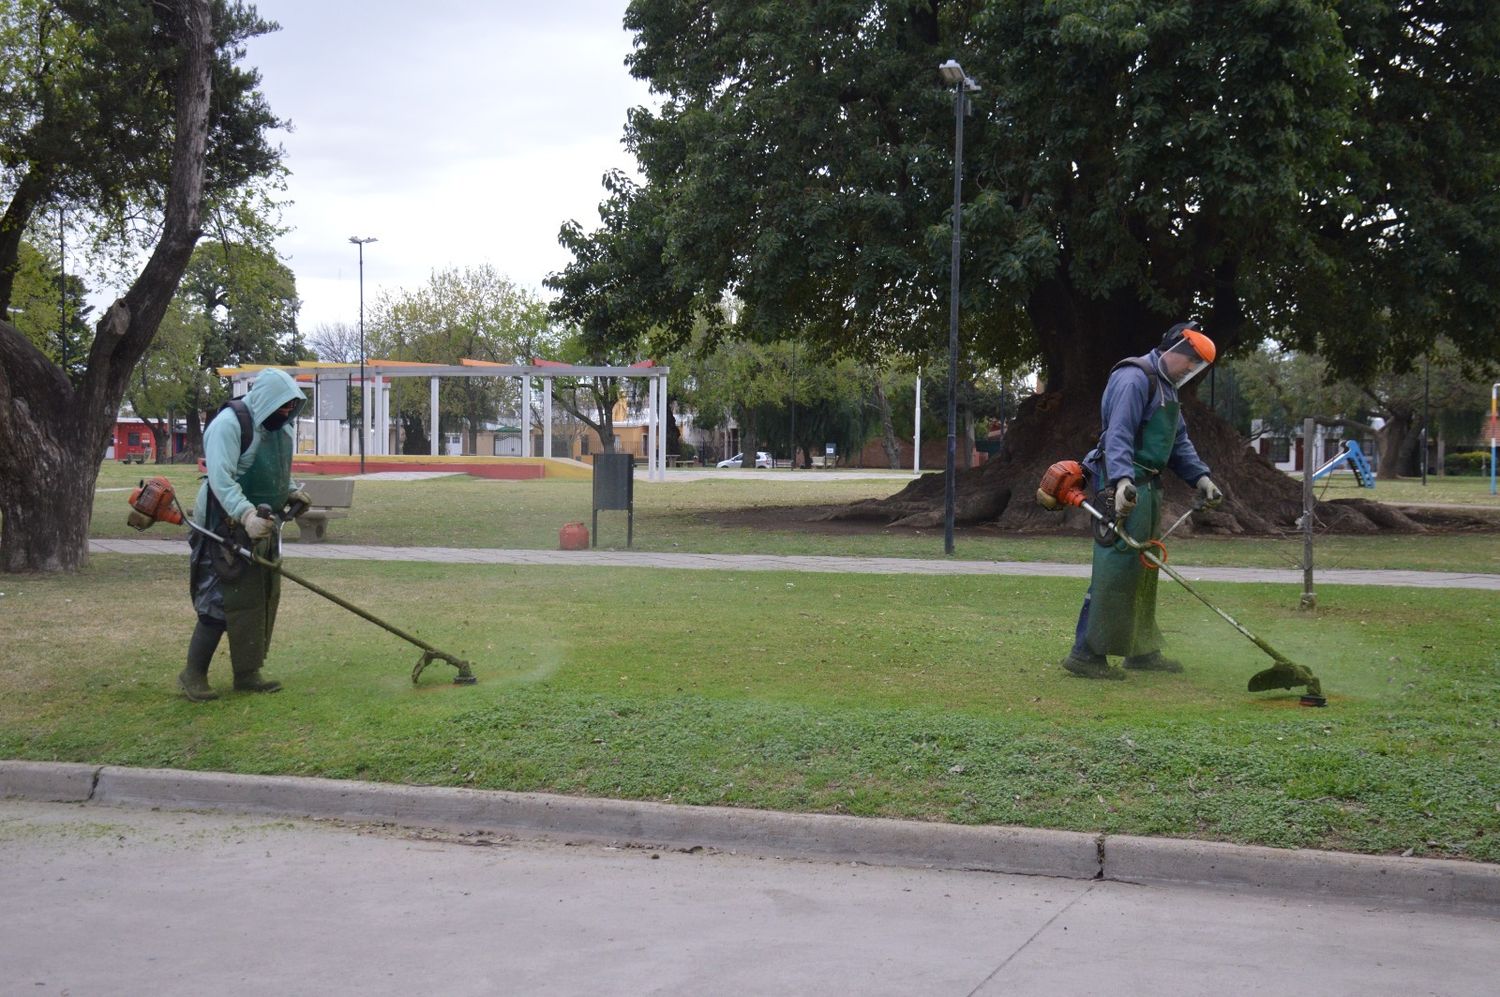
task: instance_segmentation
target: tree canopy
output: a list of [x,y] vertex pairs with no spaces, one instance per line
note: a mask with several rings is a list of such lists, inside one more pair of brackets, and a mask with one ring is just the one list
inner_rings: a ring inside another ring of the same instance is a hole
[[174,411],[186,415],[189,452],[201,453],[201,413],[216,409],[229,394],[214,372],[217,368],[250,363],[285,364],[304,359],[297,329],[298,302],[294,275],[272,250],[222,239],[197,245],[158,332],[131,378],[126,397],[139,417],[161,419]]
[[936,65],[956,57],[981,86],[965,129],[963,332],[966,352],[1006,369],[1039,358],[1046,388],[1096,390],[1114,360],[1147,347],[1173,322],[1194,313],[1228,352],[1268,337],[1320,352],[1343,374],[1409,364],[1441,330],[1468,352],[1491,355],[1500,341],[1494,317],[1500,284],[1500,143],[1494,115],[1500,8],[1467,0],[1231,3],[1181,0],[931,1],[633,0],[624,20],[637,39],[630,70],[651,85],[661,105],[633,111],[625,134],[646,181],[638,187],[614,177],[595,233],[563,232],[576,259],[555,281],[563,313],[621,336],[639,334],[643,310],[686,338],[694,315],[715,322],[717,302],[730,293],[744,303],[740,332],[769,340],[794,333],[849,353],[926,352],[945,335],[954,96],[937,82]]
[[[258,74],[241,64],[246,39],[271,29],[249,6],[233,0],[0,0],[0,246],[0,441],[0,571],[74,570],[86,563],[93,483],[128,380],[155,337],[202,231],[206,211],[252,181],[275,171],[279,157],[265,133],[277,123],[257,89]],[[22,238],[47,201],[66,202],[70,215],[133,233],[150,253],[127,289],[101,315],[77,376],[71,378],[8,320]]]
[[[527,363],[535,356],[548,354],[556,344],[546,306],[540,299],[488,265],[433,271],[426,284],[412,290],[382,294],[375,304],[369,329],[371,356],[428,363],[455,364],[466,358],[506,364]],[[472,447],[482,424],[491,419],[503,404],[516,405],[518,395],[511,379],[459,378],[441,396],[440,420],[464,423]],[[426,386],[398,379],[393,395],[406,438],[421,450],[422,434],[440,431],[440,427],[425,426],[429,419]]]
[[[0,219],[0,319],[7,314],[20,240],[35,214],[49,203],[67,204],[83,222],[116,234],[152,241],[166,200],[176,104],[176,83],[183,57],[180,20],[175,4],[127,0],[0,0],[0,185],[6,208]],[[241,64],[247,40],[276,28],[239,0],[213,0],[210,6],[212,96],[208,112],[209,139],[204,170],[204,199],[210,206],[277,170],[281,155],[266,134],[283,123],[273,115],[258,89],[259,73]]]

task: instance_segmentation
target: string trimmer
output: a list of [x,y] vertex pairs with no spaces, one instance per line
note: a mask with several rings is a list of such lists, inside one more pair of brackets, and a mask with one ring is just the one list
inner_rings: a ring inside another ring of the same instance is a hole
[[[1307,667],[1293,662],[1211,602],[1184,579],[1181,574],[1167,564],[1167,547],[1159,540],[1138,541],[1126,531],[1121,523],[1104,515],[1087,501],[1084,487],[1085,473],[1078,461],[1059,461],[1048,468],[1037,491],[1037,501],[1045,508],[1055,510],[1070,506],[1082,508],[1099,523],[1109,529],[1138,554],[1146,567],[1164,571],[1187,591],[1202,602],[1273,659],[1273,666],[1257,673],[1248,680],[1248,691],[1256,692],[1305,686],[1307,691],[1300,699],[1301,706],[1327,706],[1327,699],[1322,695],[1320,682]],[[1175,529],[1186,517],[1185,513],[1171,528]]]
[[[412,682],[417,683],[424,668],[437,659],[457,667],[458,674],[453,680],[455,684],[467,685],[477,683],[469,662],[447,653],[286,569],[280,559],[271,560],[192,521],[184,512],[168,479],[157,476],[141,481],[139,487],[132,491],[129,501],[132,511],[127,519],[129,525],[142,532],[157,522],[188,525],[191,529],[221,545],[225,549],[270,570],[382,628],[403,640],[420,648],[424,653],[412,671]],[[276,522],[279,531],[287,518],[295,518],[295,510],[286,516],[274,516],[268,504],[257,507],[257,514]]]

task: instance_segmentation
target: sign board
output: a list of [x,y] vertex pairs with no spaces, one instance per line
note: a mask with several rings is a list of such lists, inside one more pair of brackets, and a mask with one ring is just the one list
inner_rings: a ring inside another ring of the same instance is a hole
[[627,512],[627,547],[633,545],[633,476],[634,456],[627,453],[602,453],[593,456],[593,516],[592,545],[598,546],[598,510],[622,510]]
[[316,382],[315,397],[316,417],[321,420],[342,421],[348,419],[348,386],[350,382],[348,378],[334,379],[320,376]]

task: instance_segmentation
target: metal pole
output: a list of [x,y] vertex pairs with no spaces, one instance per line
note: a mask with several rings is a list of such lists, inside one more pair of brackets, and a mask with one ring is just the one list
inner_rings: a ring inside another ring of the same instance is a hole
[[359,271],[359,321],[360,355],[359,373],[361,388],[361,421],[359,446],[360,460],[360,473],[365,474],[366,438],[369,434],[369,418],[372,400],[365,378],[365,364],[366,360],[365,347],[363,284],[363,245],[367,243],[377,241],[376,237],[361,237],[351,236],[349,241],[358,246]]
[[59,230],[59,301],[60,343],[63,374],[68,377],[69,356],[67,330],[67,295],[65,275],[65,243],[64,210],[60,202],[58,208]]
[[1299,604],[1302,609],[1316,609],[1316,603],[1313,578],[1313,505],[1312,451],[1316,422],[1313,418],[1305,418],[1303,436],[1303,514],[1302,521],[1303,543],[1303,567],[1304,587]]
[[947,437],[945,476],[944,553],[953,555],[956,487],[956,393],[959,311],[961,198],[962,182],[963,122],[966,99],[964,82],[955,84],[955,143],[950,276],[949,358],[947,386]]
[[1423,427],[1421,437],[1421,475],[1423,487],[1427,486],[1428,443],[1429,429],[1430,364],[1430,355],[1424,359],[1424,390]]
[[1491,439],[1490,443],[1491,455],[1491,495],[1497,494],[1497,483],[1496,466],[1497,450],[1500,450],[1500,408],[1497,408],[1497,399],[1500,399],[1500,381],[1492,385],[1492,392],[1490,428]]
[[920,449],[921,443],[921,409],[922,377],[919,369],[916,381],[914,404],[915,411],[914,418],[914,441],[913,474],[919,474],[921,461]]
[[368,407],[366,401],[368,394],[365,383],[365,341],[363,295],[363,242],[358,242],[359,271],[359,323],[360,345],[361,422],[359,443],[360,463],[360,475],[365,474],[365,421],[367,417]]
[[790,437],[791,465],[793,470],[797,469],[796,457],[797,453],[796,430],[796,402],[795,387],[796,365],[796,343],[794,339],[791,348],[791,382],[790,405],[791,409],[790,426]]

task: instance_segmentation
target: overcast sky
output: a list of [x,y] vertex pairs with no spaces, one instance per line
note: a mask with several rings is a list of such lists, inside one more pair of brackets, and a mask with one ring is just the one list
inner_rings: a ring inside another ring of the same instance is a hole
[[481,0],[430,0],[416,4],[391,0],[254,0],[263,18],[279,22],[282,30],[251,42],[246,62],[262,71],[263,89],[275,113],[294,126],[280,136],[290,174],[285,222],[294,228],[278,242],[303,301],[298,327],[306,334],[325,322],[358,322],[358,250],[350,236],[375,236],[364,250],[366,315],[379,292],[417,288],[434,269],[488,263],[523,287],[546,293],[540,282],[570,259],[556,241],[560,225],[571,218],[595,228],[603,173],[616,167],[634,174],[634,161],[620,144],[628,108],[650,102],[645,85],[631,78],[623,63],[632,41],[620,25],[627,0],[569,0],[558,4]]

